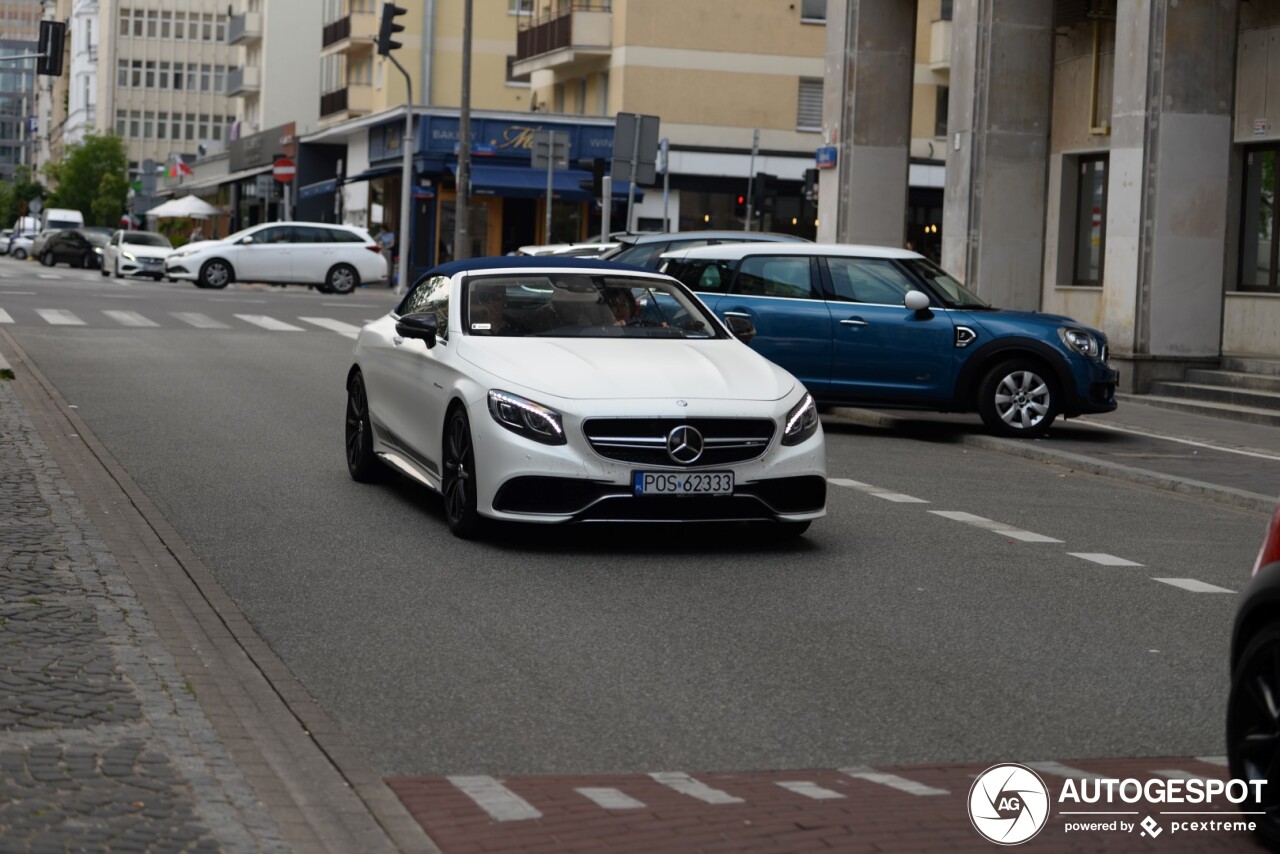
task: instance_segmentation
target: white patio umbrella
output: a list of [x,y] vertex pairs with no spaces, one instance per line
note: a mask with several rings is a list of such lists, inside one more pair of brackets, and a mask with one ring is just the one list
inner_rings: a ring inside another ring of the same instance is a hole
[[146,215],[150,217],[164,218],[168,217],[202,219],[223,214],[222,210],[192,195],[188,195],[177,199],[173,199],[147,211]]

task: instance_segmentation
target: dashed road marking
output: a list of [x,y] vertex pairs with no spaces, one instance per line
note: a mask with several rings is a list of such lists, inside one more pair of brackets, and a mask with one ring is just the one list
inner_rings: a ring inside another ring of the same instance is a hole
[[230,329],[228,325],[215,320],[201,313],[187,312],[173,312],[172,316],[194,327],[204,329]]
[[1002,536],[1027,542],[1062,543],[1061,540],[1021,529],[963,511],[947,511],[931,510],[930,513],[992,532]]
[[1171,585],[1191,592],[1204,593],[1233,593],[1236,591],[1203,582],[1195,579],[1185,578],[1151,578],[1153,580]]
[[541,817],[542,813],[522,798],[508,789],[491,776],[478,775],[476,776],[448,776],[449,782],[466,795],[494,819],[500,822],[535,819]]
[[851,777],[886,786],[917,796],[933,796],[950,794],[947,790],[939,789],[886,772],[881,772],[867,766],[856,766],[840,769],[841,773]]
[[1105,553],[1068,553],[1069,555],[1080,558],[1087,561],[1106,566],[1124,566],[1139,567],[1144,565],[1139,563]]
[[157,323],[136,312],[126,311],[104,310],[103,314],[112,319],[125,326],[132,327],[159,327]]
[[57,274],[48,274],[42,273],[38,274],[38,278],[43,279],[51,280],[62,279],[64,276]]
[[1023,763],[1028,767],[1042,773],[1060,777],[1076,779],[1101,779],[1103,775],[1075,768],[1053,761],[1036,761]]
[[926,500],[888,490],[883,488],[849,479],[839,478],[829,478],[828,481],[832,484],[852,489],[869,494],[875,497],[897,503],[931,503]]
[[333,331],[352,339],[357,338],[360,327],[334,319],[328,318],[306,317],[298,317],[299,320]]
[[743,799],[714,788],[681,772],[653,772],[648,775],[660,784],[680,793],[711,804],[723,804],[744,803]]
[[644,803],[629,796],[617,789],[605,787],[582,787],[574,790],[605,809],[640,809],[646,807]]
[[42,317],[45,321],[51,325],[77,325],[82,326],[86,324],[70,311],[57,309],[37,309],[36,313]]
[[14,321],[11,315],[6,311],[0,308],[0,323],[7,323],[11,324],[15,322]]
[[843,799],[845,795],[807,781],[777,781],[776,785],[794,793],[816,800]]
[[303,328],[276,319],[269,316],[258,315],[236,314],[235,317],[246,322],[270,331],[303,331]]
[[905,494],[888,492],[874,492],[870,493],[875,497],[895,503],[931,503],[926,500]]

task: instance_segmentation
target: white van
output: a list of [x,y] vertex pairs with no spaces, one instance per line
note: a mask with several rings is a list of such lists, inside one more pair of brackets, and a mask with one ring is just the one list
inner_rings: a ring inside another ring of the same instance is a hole
[[43,210],[41,215],[40,230],[43,231],[53,229],[64,229],[84,227],[84,217],[79,211],[68,209],[51,209]]
[[39,232],[40,228],[39,220],[34,216],[21,216],[13,223],[12,230],[15,235],[30,234],[33,236]]

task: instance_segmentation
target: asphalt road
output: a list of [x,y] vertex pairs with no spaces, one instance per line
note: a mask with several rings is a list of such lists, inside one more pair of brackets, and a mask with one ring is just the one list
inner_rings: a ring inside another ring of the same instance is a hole
[[[0,259],[0,321],[202,558],[275,651],[383,774],[520,774],[793,768],[866,764],[1221,753],[1228,633],[1236,598],[1229,592],[1195,592],[1155,578],[1189,579],[1230,591],[1242,589],[1262,533],[1264,516],[996,453],[830,422],[826,434],[831,489],[828,514],[797,544],[774,546],[741,529],[504,528],[492,542],[462,542],[447,534],[437,497],[405,481],[369,488],[349,481],[342,452],[344,378],[352,342],[341,333],[390,308],[387,291],[362,291],[345,299],[294,288],[197,289],[188,285],[131,283]],[[70,311],[84,325],[54,325],[40,310]],[[242,317],[271,317],[298,329],[271,331]],[[1105,565],[1100,554],[1141,565]],[[200,328],[196,314],[226,328]],[[984,527],[956,513],[1001,523]]]

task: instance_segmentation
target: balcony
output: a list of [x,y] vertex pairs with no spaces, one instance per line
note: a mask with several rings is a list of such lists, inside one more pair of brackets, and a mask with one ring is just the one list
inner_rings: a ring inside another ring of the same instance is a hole
[[229,69],[227,77],[225,94],[229,97],[236,97],[258,92],[260,88],[260,71],[257,66],[250,67],[240,67]]
[[320,115],[322,121],[328,124],[368,114],[373,110],[373,87],[368,85],[350,85],[344,88],[321,94]]
[[353,12],[345,17],[325,25],[322,32],[321,57],[342,54],[353,54],[372,51],[375,43],[378,29],[377,15],[370,12]]
[[949,75],[951,65],[952,45],[952,20],[935,20],[931,24],[930,50],[928,64],[931,71]]
[[261,39],[262,34],[261,17],[259,12],[247,12],[239,15],[231,16],[228,22],[226,41],[227,45],[248,45]]
[[549,15],[536,15],[521,20],[517,38],[516,58],[511,70],[514,76],[523,77],[534,71],[552,69],[565,74],[575,74],[605,66],[611,52],[612,20],[610,0],[573,0]]

